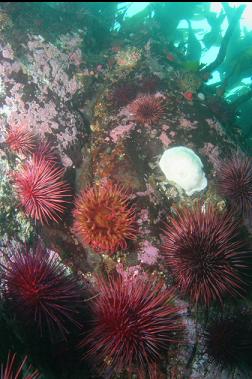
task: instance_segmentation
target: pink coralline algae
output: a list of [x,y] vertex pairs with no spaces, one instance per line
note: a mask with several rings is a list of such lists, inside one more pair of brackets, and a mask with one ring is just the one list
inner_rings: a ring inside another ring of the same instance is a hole
[[209,143],[204,143],[204,145],[202,149],[200,149],[200,152],[208,158],[211,163],[212,163],[214,168],[217,168],[219,164],[220,159],[219,154],[220,154],[218,146],[212,145],[214,144],[207,142]]
[[135,126],[135,124],[131,123],[127,125],[120,125],[116,127],[112,130],[110,132],[110,136],[115,144],[116,143],[119,142],[117,141],[125,137],[128,137],[130,133],[130,132]]
[[48,94],[48,89],[63,99],[69,99],[76,92],[79,87],[79,85],[75,78],[69,78],[65,70],[69,68],[69,65],[74,63],[78,66],[80,62],[80,58],[73,60],[75,51],[69,51],[68,54],[59,50],[55,45],[45,42],[41,36],[32,36],[27,45],[28,47],[28,51],[27,58],[29,63],[28,68],[33,78],[33,82],[37,84],[42,93]]
[[144,209],[144,208],[140,210],[140,218],[137,220],[138,224],[142,224],[144,222],[149,221],[150,217],[149,215],[149,211],[148,209]]
[[65,168],[73,166],[73,162],[66,154],[62,153],[61,155],[61,159],[62,163]]
[[[3,79],[3,84],[6,88],[6,96],[2,102],[1,112],[4,116],[0,122],[1,129],[5,134],[10,125],[17,127],[22,124],[28,125],[31,131],[42,139],[47,138],[51,138],[64,160],[65,167],[69,167],[72,160],[67,155],[67,151],[76,141],[78,137],[77,122],[79,126],[80,116],[68,108],[66,101],[70,100],[79,89],[80,85],[75,78],[75,73],[82,59],[79,47],[81,39],[78,35],[64,35],[59,39],[57,46],[47,42],[40,36],[29,36],[30,40],[23,46],[23,53],[28,63],[27,65],[21,64],[14,54],[12,47],[8,44],[1,46],[3,59],[2,57],[0,64],[0,74]],[[19,83],[19,75],[26,76],[27,80],[22,79]]]
[[13,50],[10,45],[11,44],[8,44],[2,48],[2,52],[3,58],[9,59],[12,60],[14,59],[14,54]]
[[176,136],[176,132],[174,131],[170,131],[169,135],[170,135],[172,138]]
[[150,230],[150,218],[149,211],[147,208],[143,208],[139,213],[139,217],[137,220],[138,227],[139,233],[142,237],[143,238],[145,238],[150,235],[151,231]]
[[149,242],[150,241],[145,240],[142,244],[142,248],[140,252],[138,254],[138,258],[141,262],[142,263],[149,265],[154,265],[157,261],[159,254],[159,249],[158,249]]
[[221,135],[219,136],[224,136],[225,134],[222,128],[220,123],[216,120],[212,119],[206,119],[206,121],[210,128],[215,130]]
[[191,122],[190,120],[183,118],[182,118],[178,121],[180,121],[180,125],[182,128],[190,130],[197,129],[197,125],[196,127],[197,122]]
[[165,146],[166,146],[170,145],[172,141],[170,139],[165,132],[162,132],[160,136],[159,137],[159,138],[163,144]]
[[139,265],[129,267],[125,268],[122,263],[117,263],[116,267],[116,271],[121,275],[123,281],[127,282],[128,281],[132,281],[137,277],[142,279],[143,280],[147,279],[147,273],[143,271],[143,268]]
[[77,66],[81,65],[82,59],[82,54],[80,48],[82,43],[82,39],[80,35],[75,33],[68,33],[59,37],[59,42],[61,46],[61,47],[64,51],[65,52],[69,54],[69,59],[71,63],[76,65]]
[[153,187],[148,183],[146,185],[146,191],[142,192],[136,192],[136,195],[140,197],[143,197],[148,196],[150,201],[154,203],[156,199],[155,195],[155,191]]
[[57,135],[57,139],[60,143],[62,147],[66,149],[67,147],[71,145],[76,141],[77,137],[77,131],[76,127],[75,128],[73,124],[73,128],[67,127],[64,129],[64,132],[59,132]]
[[0,64],[0,74],[3,79],[5,83],[11,82],[13,81],[9,78],[13,73],[17,73],[20,71],[21,67],[20,63],[19,62],[15,62],[3,61]]
[[40,104],[34,100],[28,103],[23,100],[23,86],[20,86],[14,95],[5,99],[6,104],[9,109],[7,119],[8,124],[15,125],[19,125],[20,123],[28,125],[32,128],[34,132],[44,138],[46,133],[52,133],[53,129],[58,129],[58,123],[54,120],[56,120],[57,112],[56,106],[53,101],[45,102],[45,99],[40,97],[38,99],[44,102]]
[[72,65],[73,64],[77,66],[81,66],[80,65],[82,61],[81,55],[81,51],[82,50],[78,49],[76,51],[70,54],[69,55],[69,59]]

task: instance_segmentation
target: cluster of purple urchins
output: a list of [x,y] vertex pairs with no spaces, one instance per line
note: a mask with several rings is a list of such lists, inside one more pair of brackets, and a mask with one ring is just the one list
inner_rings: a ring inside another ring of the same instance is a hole
[[[171,343],[179,343],[183,327],[179,313],[181,309],[175,305],[174,293],[171,289],[167,289],[163,282],[159,279],[152,280],[112,278],[108,280],[97,278],[97,286],[93,289],[95,296],[91,293],[88,303],[91,309],[90,329],[80,345],[89,351],[84,356],[96,362],[103,371],[109,366],[114,374],[129,369],[143,377],[150,376],[151,367],[160,361],[163,353],[168,350]],[[54,258],[49,256],[45,249],[39,247],[34,250],[26,249],[13,253],[7,264],[3,267],[4,295],[11,309],[13,309],[18,318],[26,323],[35,324],[43,336],[48,332],[51,338],[58,333],[65,338],[69,331],[68,327],[72,324],[80,327],[78,315],[82,315],[81,304],[84,300],[84,292],[78,281],[66,271],[65,267]]]
[[[171,270],[175,283],[182,294],[188,297],[191,303],[195,305],[201,304],[208,307],[216,301],[223,305],[225,296],[239,297],[247,291],[248,283],[246,276],[246,271],[250,265],[251,253],[245,234],[245,230],[241,228],[241,216],[251,219],[252,191],[252,159],[235,153],[231,158],[221,163],[217,171],[217,186],[219,193],[227,200],[228,210],[220,211],[212,205],[203,205],[199,203],[190,208],[178,209],[175,215],[171,216],[164,229],[163,248],[163,254],[166,265]],[[204,333],[205,346],[210,360],[219,371],[226,370],[233,372],[238,370],[243,371],[251,370],[252,339],[252,324],[248,317],[229,316],[216,319],[210,322]]]
[[65,338],[68,332],[68,325],[73,324],[80,327],[81,326],[77,320],[78,314],[85,297],[84,291],[77,280],[72,274],[68,273],[65,267],[57,260],[52,256],[50,257],[47,251],[41,247],[38,247],[34,250],[25,248],[21,251],[16,251],[4,267],[3,274],[3,279],[5,283],[4,295],[10,306],[18,317],[29,324],[34,324],[39,328],[41,335],[48,332],[52,338],[58,332]]

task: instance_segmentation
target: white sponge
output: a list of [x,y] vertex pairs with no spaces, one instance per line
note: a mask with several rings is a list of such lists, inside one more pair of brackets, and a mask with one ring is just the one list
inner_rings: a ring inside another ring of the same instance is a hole
[[203,170],[203,165],[200,159],[191,149],[181,146],[179,147],[174,147],[169,149],[164,152],[160,160],[159,165],[165,176],[167,180],[171,182],[180,189],[181,188],[185,191],[188,196],[190,196],[194,193],[203,190],[207,185],[207,180],[205,174]]

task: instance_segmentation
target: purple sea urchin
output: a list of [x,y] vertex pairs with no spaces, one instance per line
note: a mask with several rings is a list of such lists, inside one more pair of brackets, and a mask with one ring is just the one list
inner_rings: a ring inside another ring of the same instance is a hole
[[245,370],[252,366],[251,360],[252,350],[252,325],[249,315],[234,316],[230,315],[212,321],[205,331],[205,340],[206,350],[211,361],[221,370],[225,369],[231,371],[238,369]]
[[179,339],[178,335],[183,329],[183,325],[178,314],[179,309],[173,302],[174,298],[173,291],[164,288],[164,284],[162,281],[133,279],[122,280],[121,278],[107,281],[100,278],[97,282],[97,287],[99,295],[95,297],[91,304],[91,309],[95,317],[94,325],[89,334],[83,341],[82,345],[86,346],[89,350],[86,356],[97,362],[101,369],[105,370],[108,364],[115,373],[119,373],[125,370],[136,371],[145,373],[144,378],[149,373],[153,363],[160,361],[162,353],[168,349],[170,343],[177,343]]
[[244,243],[239,237],[239,221],[235,220],[230,212],[219,213],[213,206],[208,206],[205,210],[199,205],[191,209],[187,208],[178,211],[178,215],[170,218],[169,223],[164,231],[165,235],[163,247],[163,253],[166,265],[170,268],[174,276],[175,281],[182,293],[188,296],[193,303],[202,303],[208,306],[215,300],[223,303],[223,295],[240,296],[244,285],[240,275],[240,270],[246,267],[246,261],[248,257],[246,253]]
[[120,84],[120,85],[114,89],[111,97],[113,102],[116,106],[122,106],[126,105],[136,97],[137,91],[137,86],[133,84],[128,83]]
[[83,300],[83,293],[76,279],[69,274],[64,266],[52,257],[49,257],[47,252],[39,246],[35,251],[25,249],[14,253],[4,271],[3,277],[6,283],[5,297],[17,315],[26,322],[31,322],[36,324],[42,335],[45,329],[50,332],[60,332],[64,337],[67,333],[67,323],[69,322],[79,326],[77,319],[78,308]]
[[217,184],[220,194],[225,197],[229,201],[232,208],[238,211],[245,216],[251,216],[252,210],[252,159],[249,157],[243,156],[239,154],[235,154],[229,159],[221,163],[219,168],[217,172]]

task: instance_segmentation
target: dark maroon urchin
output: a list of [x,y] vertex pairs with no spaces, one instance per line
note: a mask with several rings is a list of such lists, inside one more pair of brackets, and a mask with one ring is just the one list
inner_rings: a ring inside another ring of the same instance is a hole
[[206,350],[211,361],[221,370],[233,371],[237,369],[244,371],[252,367],[251,357],[252,355],[252,327],[251,318],[247,315],[241,315],[237,316],[229,315],[211,321],[204,334]]
[[133,115],[134,120],[141,124],[152,124],[159,121],[162,116],[164,112],[164,106],[161,99],[160,98],[153,95],[147,95],[136,98],[129,106],[130,111]]
[[135,84],[127,83],[123,83],[114,89],[111,95],[111,99],[114,105],[118,106],[119,107],[124,106],[126,105],[136,97],[137,93],[137,87]]
[[234,218],[231,212],[226,212],[220,213],[214,207],[210,205],[203,209],[199,204],[192,209],[186,208],[179,210],[177,216],[172,216],[164,231],[165,235],[163,246],[163,254],[167,267],[171,269],[176,283],[181,292],[189,297],[193,304],[201,303],[207,306],[216,300],[222,303],[224,295],[239,296],[243,292],[243,288],[245,284],[241,278],[241,271],[247,267],[248,253],[245,242],[240,237],[240,232],[239,221]]
[[30,250],[26,248],[20,251],[14,252],[12,257],[6,266],[4,267],[3,278],[6,284],[4,295],[10,306],[19,317],[22,320],[26,323],[33,323],[39,328],[41,335],[47,330],[52,338],[58,331],[64,338],[68,332],[67,326],[71,324],[81,326],[77,320],[78,311],[84,298],[83,291],[76,278],[73,277],[61,263],[52,256],[50,257],[45,249],[39,247],[34,250]]
[[125,370],[135,371],[144,373],[146,378],[154,362],[159,362],[163,352],[166,351],[171,343],[176,343],[182,338],[180,334],[184,328],[178,313],[181,309],[174,304],[174,295],[172,289],[164,289],[164,282],[153,279],[145,281],[138,278],[123,280],[119,278],[106,281],[102,277],[97,280],[98,297],[96,295],[91,303],[91,308],[94,318],[94,322],[89,333],[80,345],[89,349],[86,357],[90,358],[102,371],[109,367],[112,373],[119,373]]
[[251,216],[252,212],[252,158],[238,154],[234,154],[231,158],[225,161],[220,163],[219,169],[217,171],[217,184],[219,192],[221,195],[228,199],[232,208],[238,211],[245,216]]
[[141,92],[147,93],[149,94],[154,92],[158,90],[157,89],[160,83],[160,79],[158,76],[152,75],[153,76],[145,77],[143,79],[141,85]]

